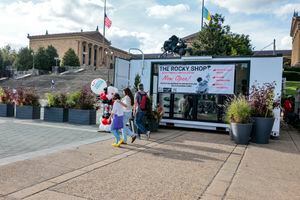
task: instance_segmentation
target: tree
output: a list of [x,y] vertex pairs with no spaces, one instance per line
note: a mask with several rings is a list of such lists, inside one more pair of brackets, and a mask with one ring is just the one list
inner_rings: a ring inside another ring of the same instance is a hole
[[192,55],[248,55],[252,55],[252,46],[248,35],[242,35],[230,32],[230,26],[226,25],[223,25],[225,20],[223,16],[219,14],[215,14],[212,18],[209,23],[204,25],[203,29],[199,33],[198,37],[192,45]]
[[11,45],[6,45],[5,47],[1,49],[2,59],[3,59],[2,64],[3,67],[10,66],[13,64],[16,57],[16,53],[15,50],[14,50],[9,46]]
[[3,66],[3,59],[1,49],[0,51],[0,70],[2,70]]
[[49,46],[48,46],[46,50],[46,54],[48,55],[49,61],[49,68],[53,67],[51,66],[56,66],[56,60],[53,58],[58,57],[58,54],[56,49],[51,45]]
[[33,59],[32,50],[26,47],[25,48],[21,48],[18,53],[15,60],[13,65],[17,68],[17,70],[25,71],[31,69],[33,66]]
[[138,86],[141,82],[141,76],[138,74],[136,74],[134,82],[134,88],[137,92],[138,90]]
[[49,67],[50,65],[49,58],[44,47],[40,47],[34,57],[35,67],[37,69],[42,70],[51,71],[50,67]]
[[70,48],[65,54],[62,60],[62,66],[79,66],[80,64],[79,59],[74,50]]

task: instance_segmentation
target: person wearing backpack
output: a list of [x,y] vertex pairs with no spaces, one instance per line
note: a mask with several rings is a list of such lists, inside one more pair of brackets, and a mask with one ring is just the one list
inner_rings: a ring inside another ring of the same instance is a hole
[[135,118],[135,124],[138,130],[137,131],[139,139],[140,137],[140,132],[146,134],[148,140],[150,137],[150,131],[149,131],[145,128],[143,124],[143,120],[147,106],[147,99],[148,97],[146,92],[144,92],[144,89],[143,84],[140,83],[138,86],[138,91],[135,95],[135,97],[133,111]]

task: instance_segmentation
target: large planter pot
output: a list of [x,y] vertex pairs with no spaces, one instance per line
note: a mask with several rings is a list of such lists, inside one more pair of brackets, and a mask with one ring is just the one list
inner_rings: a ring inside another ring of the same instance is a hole
[[63,108],[49,107],[45,107],[44,112],[44,119],[45,121],[54,122],[67,122],[68,120],[68,109]]
[[233,137],[236,144],[248,144],[249,142],[252,129],[252,123],[245,124],[235,123],[231,123],[231,128]]
[[89,125],[96,124],[96,110],[87,110],[73,109],[69,109],[68,118],[69,119],[69,123],[80,124],[85,125]]
[[0,117],[13,117],[14,115],[14,105],[12,104],[0,104]]
[[255,117],[253,117],[253,129],[251,137],[251,141],[260,144],[268,144],[274,122],[275,119],[273,118]]
[[40,107],[36,106],[16,106],[16,118],[23,119],[40,119]]

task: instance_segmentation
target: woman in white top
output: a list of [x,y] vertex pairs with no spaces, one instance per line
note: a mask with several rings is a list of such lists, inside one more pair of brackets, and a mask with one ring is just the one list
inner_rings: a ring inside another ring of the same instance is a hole
[[111,112],[110,119],[112,118],[111,131],[115,137],[116,141],[116,142],[111,145],[115,147],[120,147],[122,140],[120,139],[119,130],[125,125],[123,124],[124,112],[123,107],[122,107],[120,99],[121,99],[119,94],[116,93],[113,98],[113,107]]
[[[134,98],[130,89],[128,88],[126,88],[123,90],[124,96],[122,99],[121,104],[124,108],[123,126],[122,133],[123,140],[121,140],[123,144],[127,144],[127,135],[131,137],[132,138],[131,143],[135,142],[136,136],[129,128],[130,124],[129,119],[131,118],[132,114],[132,110],[134,102]],[[127,124],[129,121],[129,126],[127,126]]]

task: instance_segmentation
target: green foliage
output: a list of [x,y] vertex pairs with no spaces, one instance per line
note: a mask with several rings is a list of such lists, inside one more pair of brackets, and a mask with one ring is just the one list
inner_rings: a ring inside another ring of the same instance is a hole
[[1,50],[0,51],[0,70],[4,69],[3,68],[3,58]]
[[6,104],[10,104],[13,103],[13,95],[12,90],[8,88],[4,88],[0,87],[0,103]]
[[141,82],[141,76],[138,74],[136,74],[134,82],[134,88],[137,92],[138,90],[138,86]]
[[16,103],[16,105],[21,106],[25,105],[34,106],[39,106],[39,97],[34,89],[29,88],[19,88],[16,90],[16,94],[14,99]]
[[2,65],[4,67],[13,65],[14,61],[16,57],[16,53],[15,50],[14,50],[8,45],[5,46],[5,47],[1,49]]
[[49,62],[49,58],[44,47],[40,47],[34,57],[35,67],[37,69],[49,71],[51,71]]
[[70,108],[77,109],[81,109],[86,110],[93,109],[96,102],[96,100],[95,96],[92,92],[88,86],[84,86],[81,91],[72,93],[67,97],[67,103]]
[[285,66],[284,71],[291,71],[296,72],[300,72],[300,67],[286,67]]
[[62,60],[62,66],[80,66],[80,64],[79,59],[74,50],[70,48],[65,54]]
[[252,46],[248,35],[242,35],[230,32],[230,26],[224,25],[224,17],[219,14],[215,14],[207,25],[206,23],[203,28],[199,33],[197,40],[193,42],[192,49],[192,55],[220,55],[224,56],[233,55],[252,55]]
[[52,66],[54,66],[56,65],[56,61],[53,59],[56,57],[58,57],[57,50],[51,45],[47,47],[47,49],[43,48],[45,47],[40,47],[35,55],[34,59],[35,63],[35,68],[38,69],[48,71],[52,71]]
[[67,97],[67,104],[69,108],[78,109],[80,109],[79,102],[80,96],[81,96],[80,92],[74,92],[70,94]]
[[299,81],[300,79],[300,72],[294,71],[284,71],[283,73],[283,77],[285,77],[287,81]]
[[226,120],[227,122],[236,123],[249,123],[250,121],[251,113],[251,109],[250,105],[244,96],[240,96],[236,97],[236,95],[229,103],[226,114]]
[[33,66],[33,59],[32,50],[28,49],[30,48],[24,47],[26,48],[21,48],[18,53],[13,65],[18,69],[16,70],[25,71],[31,69]]
[[300,81],[287,81],[286,84],[286,91],[285,95],[287,96],[291,95],[295,97],[296,96],[296,92],[297,88],[300,88]]
[[[58,57],[58,54],[56,49],[51,45],[49,46],[48,46],[46,50],[46,54],[48,55],[49,63],[49,67],[56,66],[56,60],[53,58]],[[58,65],[59,67],[59,62]]]
[[48,105],[48,107],[65,108],[67,108],[67,95],[63,93],[56,94],[48,93],[46,94]]

